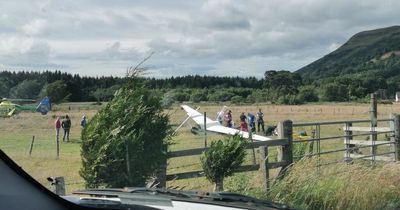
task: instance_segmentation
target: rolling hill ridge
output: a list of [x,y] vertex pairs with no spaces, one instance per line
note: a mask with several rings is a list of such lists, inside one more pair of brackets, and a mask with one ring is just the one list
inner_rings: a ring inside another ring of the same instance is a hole
[[367,31],[360,32],[351,37],[349,40],[336,50],[313,62],[303,67],[296,71],[297,73],[301,74],[304,79],[320,83],[325,80],[331,80],[336,77],[345,75],[353,77],[364,77],[368,76],[379,77],[386,80],[390,80],[400,82],[400,26],[393,26],[390,27]]

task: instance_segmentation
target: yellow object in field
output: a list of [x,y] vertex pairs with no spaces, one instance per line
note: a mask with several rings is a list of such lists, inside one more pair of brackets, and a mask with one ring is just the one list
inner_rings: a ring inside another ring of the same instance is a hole
[[294,134],[292,136],[293,140],[302,140],[311,139],[311,136],[308,136],[306,132],[302,132],[298,135]]
[[11,110],[7,115],[9,117],[10,117],[14,114],[15,114],[16,109],[15,108]]

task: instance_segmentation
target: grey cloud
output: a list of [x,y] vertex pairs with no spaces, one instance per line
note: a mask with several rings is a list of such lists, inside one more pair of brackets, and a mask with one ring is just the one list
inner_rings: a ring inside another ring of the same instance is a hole
[[[0,8],[6,8],[4,14],[0,18],[0,37],[4,39],[15,36],[23,36],[37,38],[45,43],[49,40],[76,43],[90,42],[92,41],[110,43],[107,48],[82,52],[69,49],[64,51],[60,46],[56,51],[43,43],[32,47],[31,52],[14,50],[0,52],[0,63],[6,62],[18,64],[55,63],[65,63],[71,68],[82,69],[79,64],[85,64],[85,69],[99,69],[100,64],[107,63],[106,67],[101,67],[106,72],[105,68],[119,68],[134,63],[146,53],[144,49],[157,52],[152,59],[156,75],[192,73],[207,74],[228,74],[228,65],[237,65],[236,74],[244,74],[242,66],[250,66],[255,69],[246,71],[257,75],[266,70],[262,67],[269,65],[277,69],[287,68],[294,70],[311,61],[320,57],[332,50],[332,46],[343,44],[353,34],[361,31],[398,24],[398,8],[400,8],[400,1],[391,0],[385,1],[355,1],[339,0],[334,2],[322,0],[288,0],[283,3],[279,0],[268,0],[240,1],[236,0],[200,1],[126,1],[122,0],[112,1],[105,0],[69,1],[32,1],[22,4],[22,0],[0,2]],[[139,40],[146,40],[147,45],[140,50],[126,45],[123,40]],[[35,24],[34,20],[47,20],[46,24]]]
[[215,30],[235,30],[239,29],[244,30],[248,30],[251,26],[247,16],[246,16],[239,6],[238,8],[233,1],[226,0],[222,1],[210,0],[211,1],[206,1],[203,5],[201,9],[200,16],[199,21],[198,19],[199,24],[204,24],[205,27],[209,27]]
[[212,56],[216,54],[215,44],[213,39],[207,39],[205,36],[204,39],[189,37],[185,39],[181,39],[177,41],[168,41],[164,39],[155,39],[150,42],[149,46],[152,50],[161,54],[177,58],[200,58],[206,56]]
[[139,52],[134,48],[125,48],[121,47],[121,43],[119,41],[115,41],[109,46],[102,50],[96,52],[64,53],[56,53],[53,57],[58,60],[79,61],[79,62],[92,61],[113,62],[130,61],[134,61],[144,54]]
[[46,42],[34,40],[35,39],[12,38],[14,39],[5,40],[0,44],[3,46],[3,50],[0,54],[0,62],[7,65],[19,65],[25,66],[30,64],[37,65],[47,63],[49,59],[50,49],[49,45]]
[[43,19],[35,19],[26,24],[22,26],[22,30],[23,30],[25,34],[33,36],[39,35],[45,33],[47,28],[47,20]]

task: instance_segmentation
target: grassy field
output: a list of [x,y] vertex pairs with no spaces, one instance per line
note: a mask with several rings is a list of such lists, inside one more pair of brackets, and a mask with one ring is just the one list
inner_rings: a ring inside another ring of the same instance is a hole
[[[25,170],[46,187],[51,187],[45,178],[49,176],[65,176],[67,193],[84,187],[83,179],[79,176],[78,172],[81,165],[80,152],[80,136],[81,130],[79,122],[83,114],[88,116],[89,121],[101,106],[92,105],[87,103],[72,103],[57,106],[47,115],[41,115],[37,113],[20,113],[17,117],[6,119],[0,119],[0,147]],[[230,106],[234,119],[237,123],[241,112],[249,112],[256,113],[259,107],[263,110],[267,125],[274,125],[278,122],[289,119],[295,122],[326,121],[350,119],[369,119],[369,104],[324,104],[293,106],[284,106],[260,104],[249,106]],[[56,159],[56,151],[55,132],[52,124],[57,116],[64,116],[66,113],[71,117],[72,123],[70,142],[61,142],[61,149],[60,158]],[[204,143],[202,135],[195,136],[189,132],[189,125],[181,128],[173,139],[175,143],[169,150],[176,150],[203,147]],[[182,172],[200,169],[199,156],[169,159],[168,173]],[[186,189],[207,190],[212,190],[211,184],[203,178],[172,181],[167,184],[171,186],[180,186]],[[171,122],[175,127],[186,118],[186,113],[177,106],[164,111],[170,115]],[[378,118],[388,118],[390,113],[400,113],[400,104],[378,105]],[[321,127],[323,136],[343,135],[342,125]],[[223,105],[194,104],[201,107],[200,112],[206,112],[212,119]],[[336,141],[323,143],[321,149],[338,148],[343,148],[343,138]],[[246,174],[252,177],[250,186],[260,186],[260,182],[255,172]],[[29,157],[29,148],[33,135],[35,139],[32,155]],[[295,133],[304,130],[310,132],[314,127],[296,128]],[[209,135],[209,141],[224,138],[220,135]],[[252,162],[250,153],[245,161]],[[344,157],[340,154],[328,158]]]

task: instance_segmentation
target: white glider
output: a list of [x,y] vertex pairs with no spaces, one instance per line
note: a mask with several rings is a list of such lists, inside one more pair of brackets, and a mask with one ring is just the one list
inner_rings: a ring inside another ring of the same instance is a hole
[[[226,127],[221,125],[218,121],[212,120],[210,118],[206,117],[206,130],[209,131],[225,134],[230,135],[234,135],[238,134],[244,138],[249,138],[249,133],[244,131],[241,131],[237,129]],[[186,105],[181,105],[182,108],[186,111],[187,115],[193,119],[201,128],[202,129],[204,129],[204,115],[200,113],[192,108]],[[263,141],[272,140],[270,138],[254,134],[252,136],[253,141],[254,140]]]

